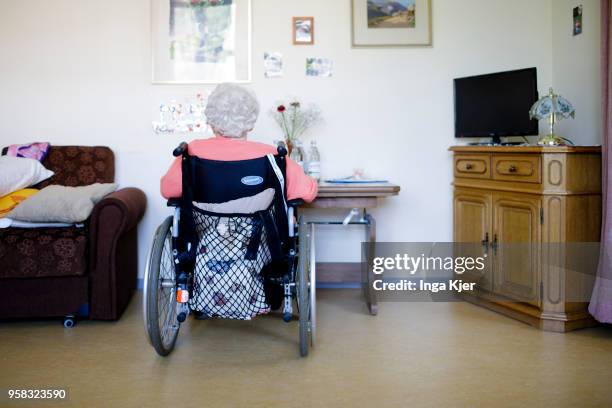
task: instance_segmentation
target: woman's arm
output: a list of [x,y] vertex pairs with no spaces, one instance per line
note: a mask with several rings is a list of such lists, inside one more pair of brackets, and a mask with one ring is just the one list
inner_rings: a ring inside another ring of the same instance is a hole
[[181,161],[181,157],[175,159],[165,176],[162,177],[161,182],[161,193],[163,197],[167,199],[174,198],[180,198],[182,194],[182,182]]
[[316,197],[318,190],[318,185],[316,180],[306,175],[301,167],[291,159],[287,159],[287,166],[286,170],[287,174],[287,200],[301,199],[308,203],[313,201]]

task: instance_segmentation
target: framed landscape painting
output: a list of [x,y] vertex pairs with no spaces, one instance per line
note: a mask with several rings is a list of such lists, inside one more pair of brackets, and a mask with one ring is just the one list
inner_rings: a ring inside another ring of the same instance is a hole
[[432,25],[431,0],[351,0],[352,10],[352,47],[392,47],[415,46],[432,46]]
[[152,82],[160,84],[191,84],[233,82],[249,82],[251,78],[251,0],[152,0]]

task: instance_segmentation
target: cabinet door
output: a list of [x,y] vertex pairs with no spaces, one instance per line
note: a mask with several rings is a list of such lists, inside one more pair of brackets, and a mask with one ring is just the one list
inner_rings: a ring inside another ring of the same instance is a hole
[[540,306],[540,292],[540,249],[541,231],[540,216],[541,202],[540,198],[525,194],[501,193],[494,193],[493,198],[493,215],[494,233],[493,237],[494,259],[494,273],[493,284],[494,292],[508,297],[514,300],[528,303]]
[[485,270],[466,271],[460,279],[470,282],[476,282],[479,289],[492,290],[491,268],[489,264],[488,249],[487,243],[492,237],[491,221],[492,217],[492,197],[490,193],[474,189],[456,189],[454,195],[454,241],[455,245],[454,252],[454,257],[470,257],[475,258],[486,257]]

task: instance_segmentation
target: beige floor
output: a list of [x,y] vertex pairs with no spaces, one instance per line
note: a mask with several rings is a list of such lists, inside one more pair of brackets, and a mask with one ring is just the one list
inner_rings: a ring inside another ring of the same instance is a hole
[[612,327],[602,327],[565,334],[545,333],[489,311],[465,303],[383,303],[378,317],[368,316],[356,290],[320,290],[319,295],[319,333],[317,347],[307,359],[298,358],[296,324],[285,325],[276,317],[263,317],[253,322],[193,321],[183,327],[175,350],[169,358],[159,358],[144,338],[139,296],[133,300],[125,316],[118,323],[82,322],[72,330],[64,329],[56,322],[0,323],[0,388],[56,386],[69,387],[70,403],[18,404],[14,406],[147,407],[421,407],[478,407],[514,406],[519,407],[612,406]]

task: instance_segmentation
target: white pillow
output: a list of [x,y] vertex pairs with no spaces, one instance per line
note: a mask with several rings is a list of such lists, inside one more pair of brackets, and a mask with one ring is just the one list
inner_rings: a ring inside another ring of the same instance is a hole
[[21,189],[34,185],[49,178],[54,175],[54,172],[47,169],[37,160],[28,158],[20,158],[9,156],[0,156],[0,197]]

